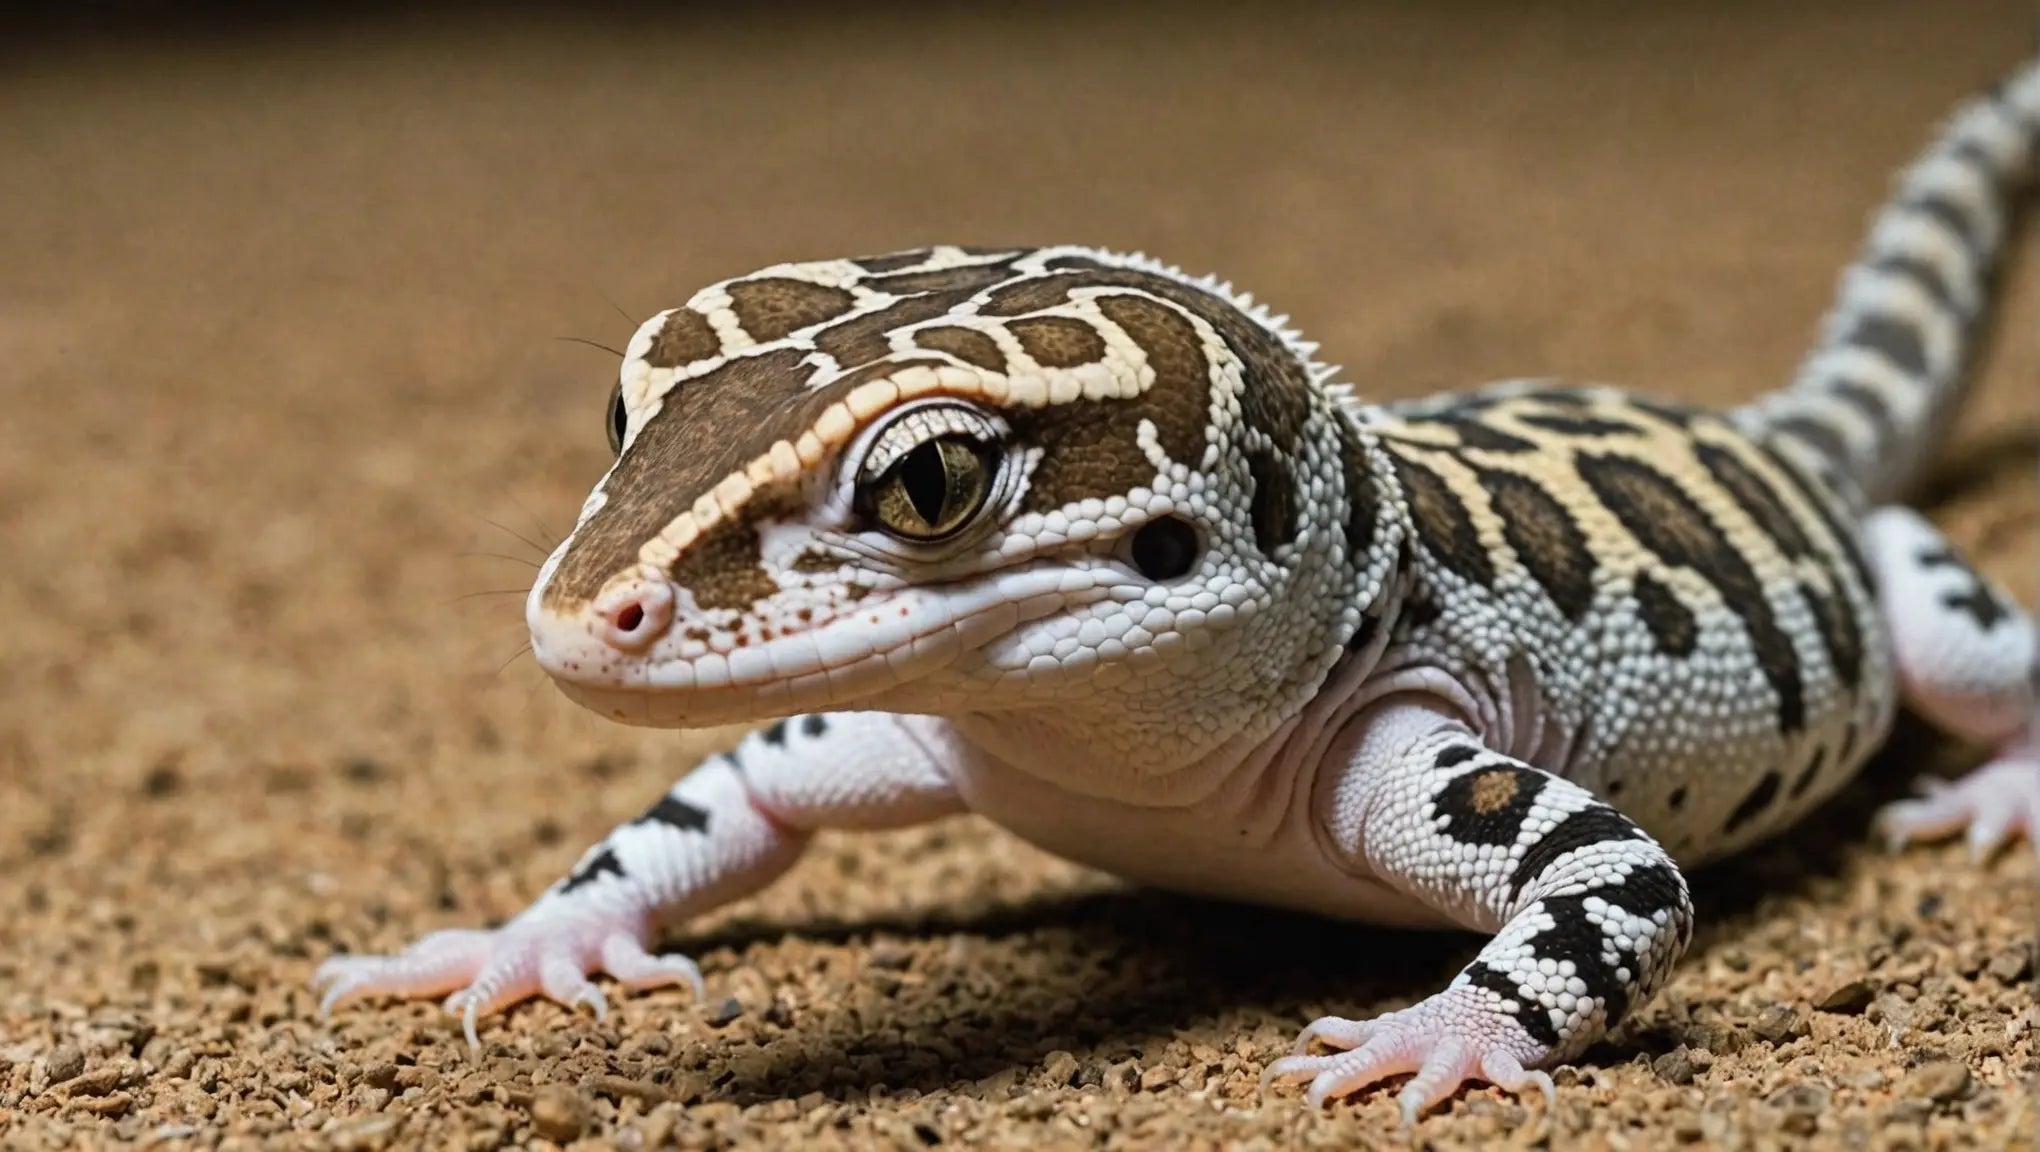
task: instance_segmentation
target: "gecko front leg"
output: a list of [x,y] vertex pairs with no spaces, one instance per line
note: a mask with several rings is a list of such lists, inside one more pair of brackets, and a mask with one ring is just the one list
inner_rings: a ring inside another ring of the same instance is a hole
[[454,929],[429,934],[395,956],[336,956],[320,966],[312,980],[323,992],[321,1014],[349,1001],[376,995],[419,997],[451,992],[447,1007],[461,1014],[468,1041],[475,1044],[477,1018],[538,994],[566,1005],[588,1004],[600,1017],[607,1002],[588,974],[601,971],[636,989],[683,982],[700,991],[700,973],[690,959],[646,952],[657,931],[758,890],[793,864],[814,831],[824,827],[878,829],[924,822],[962,809],[942,762],[915,733],[916,718],[860,713],[799,716],[751,733],[733,751],[712,757],[680,780],[643,815],[614,829],[528,909],[494,930]]
[[[1327,838],[1353,865],[1413,896],[1459,924],[1496,934],[1447,989],[1409,1008],[1364,1021],[1326,1017],[1304,1028],[1296,1053],[1271,1064],[1266,1078],[1307,1077],[1313,1106],[1397,1074],[1416,1073],[1398,1097],[1405,1124],[1474,1077],[1520,1093],[1534,1086],[1551,1097],[1551,1080],[1540,1068],[1576,1055],[1656,991],[1691,938],[1692,912],[1684,879],[1666,852],[1635,824],[1579,786],[1482,746],[1478,736],[1453,717],[1426,705],[1390,702],[1363,717],[1322,810]],[[1302,1054],[1313,1039],[1343,1050],[1329,1055]]]

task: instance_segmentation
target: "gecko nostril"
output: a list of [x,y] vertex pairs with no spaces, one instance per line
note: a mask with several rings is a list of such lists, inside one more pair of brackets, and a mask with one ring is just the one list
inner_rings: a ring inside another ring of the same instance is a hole
[[671,623],[673,607],[672,594],[666,585],[639,579],[618,582],[592,606],[592,614],[603,639],[611,647],[634,653],[657,641]]

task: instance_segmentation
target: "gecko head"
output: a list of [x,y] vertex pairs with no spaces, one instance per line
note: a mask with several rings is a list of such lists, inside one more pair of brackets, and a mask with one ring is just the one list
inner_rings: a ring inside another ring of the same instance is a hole
[[1209,679],[1191,667],[1212,646],[1242,647],[1273,683],[1293,674],[1298,645],[1337,648],[1357,588],[1383,583],[1395,544],[1372,509],[1380,478],[1364,432],[1313,377],[1308,348],[1243,299],[1142,259],[1072,248],[997,251],[939,248],[878,258],[783,265],[712,286],[643,325],[629,343],[608,414],[616,460],[528,595],[527,617],[538,662],[572,698],[619,721],[668,727],[734,723],[831,708],[969,714],[1078,708],[1106,693],[1154,692]]

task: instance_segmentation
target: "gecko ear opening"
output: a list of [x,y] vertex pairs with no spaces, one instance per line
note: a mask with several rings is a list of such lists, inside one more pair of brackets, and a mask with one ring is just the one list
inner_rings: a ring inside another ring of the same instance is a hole
[[1177,579],[1190,571],[1200,557],[1201,543],[1197,529],[1182,517],[1167,516],[1143,524],[1130,538],[1126,556],[1138,571],[1149,580],[1159,582]]

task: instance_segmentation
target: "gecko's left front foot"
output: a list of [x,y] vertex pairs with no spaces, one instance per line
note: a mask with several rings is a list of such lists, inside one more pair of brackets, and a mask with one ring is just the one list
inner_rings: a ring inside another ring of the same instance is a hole
[[[1307,1102],[1314,1108],[1397,1074],[1416,1073],[1397,1097],[1405,1127],[1424,1111],[1447,1098],[1468,1080],[1481,1079],[1518,1095],[1536,1087],[1550,1106],[1556,1098],[1549,1074],[1531,1068],[1550,1053],[1517,1022],[1513,1009],[1497,991],[1463,983],[1407,1008],[1361,1022],[1326,1016],[1305,1027],[1297,1042],[1296,1053],[1274,1061],[1264,1072],[1263,1086],[1276,1079],[1308,1078]],[[1303,1055],[1313,1038],[1343,1050],[1329,1055]]]

